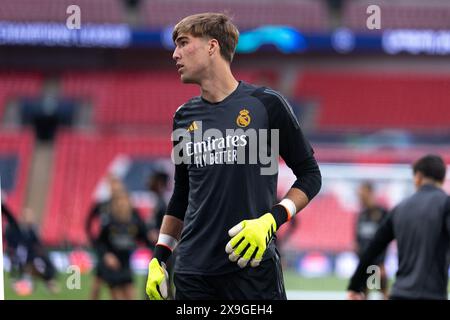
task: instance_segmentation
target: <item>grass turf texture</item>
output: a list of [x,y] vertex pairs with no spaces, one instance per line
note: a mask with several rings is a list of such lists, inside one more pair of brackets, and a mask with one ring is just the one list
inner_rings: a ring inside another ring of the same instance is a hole
[[[81,276],[80,289],[75,289],[71,290],[67,288],[66,283],[69,274],[58,274],[58,281],[61,291],[57,294],[53,294],[48,291],[42,281],[38,280],[34,280],[34,290],[32,294],[27,296],[18,296],[11,287],[11,281],[8,273],[5,273],[5,299],[10,300],[20,300],[24,299],[39,300],[85,300],[89,299],[89,295],[93,280],[93,274],[85,274]],[[336,277],[307,278],[301,277],[294,271],[286,270],[284,274],[285,285],[287,290],[315,291],[316,292],[324,291],[345,292],[348,280]],[[144,299],[144,292],[146,276],[139,275],[135,277],[135,285],[136,299]],[[110,299],[109,291],[106,285],[102,285],[101,294],[100,298],[106,300]],[[450,291],[450,283],[449,285],[449,293]]]

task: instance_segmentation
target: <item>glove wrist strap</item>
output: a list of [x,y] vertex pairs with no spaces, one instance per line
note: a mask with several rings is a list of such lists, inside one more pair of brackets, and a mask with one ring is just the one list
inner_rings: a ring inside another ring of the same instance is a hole
[[271,214],[272,214],[276,223],[277,229],[284,223],[287,221],[287,217],[288,217],[286,209],[282,206],[278,204],[276,205],[274,205],[271,210]]
[[154,253],[154,257],[159,260],[158,261],[166,263],[166,262],[170,256],[177,245],[178,243],[177,239],[170,235],[162,233],[160,233],[159,236],[158,241],[155,247]]
[[163,245],[157,244],[155,247],[153,257],[157,259],[160,262],[166,263],[170,256],[171,256],[172,252],[169,248]]

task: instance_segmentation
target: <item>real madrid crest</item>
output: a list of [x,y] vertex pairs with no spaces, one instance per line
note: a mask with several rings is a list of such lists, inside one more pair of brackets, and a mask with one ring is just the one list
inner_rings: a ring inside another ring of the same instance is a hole
[[236,124],[240,127],[246,127],[250,124],[251,120],[251,118],[249,114],[249,111],[245,109],[244,109],[240,111],[238,116],[236,120]]

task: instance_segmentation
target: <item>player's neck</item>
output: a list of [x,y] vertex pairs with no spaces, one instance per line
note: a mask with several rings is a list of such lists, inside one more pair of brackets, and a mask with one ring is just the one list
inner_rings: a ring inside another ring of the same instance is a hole
[[439,188],[443,188],[442,187],[443,184],[439,182],[432,179],[427,178],[423,178],[423,179],[419,185],[416,187],[420,188],[427,185],[432,186]]
[[202,98],[212,103],[216,103],[222,101],[233,92],[234,92],[239,84],[232,74],[230,69],[229,68],[219,68],[221,69],[211,71],[208,77],[203,80],[200,84],[201,88],[201,92]]

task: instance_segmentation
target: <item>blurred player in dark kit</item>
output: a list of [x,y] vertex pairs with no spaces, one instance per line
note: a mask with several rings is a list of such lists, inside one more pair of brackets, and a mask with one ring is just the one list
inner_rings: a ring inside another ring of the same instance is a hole
[[6,234],[6,238],[9,244],[11,253],[13,269],[18,273],[17,280],[14,284],[14,288],[16,293],[25,295],[30,293],[33,289],[33,279],[38,278],[43,280],[48,290],[52,293],[58,293],[59,289],[56,280],[56,269],[49,257],[47,250],[40,239],[35,221],[34,213],[30,208],[26,208],[22,214],[18,227],[8,228]]
[[[381,206],[377,205],[374,192],[374,185],[370,182],[367,181],[360,185],[358,193],[362,209],[358,216],[356,227],[356,252],[360,259],[362,252],[367,248],[374,236],[380,224],[387,214],[387,210]],[[380,288],[378,289],[382,292],[384,300],[388,298],[387,277],[384,262],[387,251],[383,251],[375,260],[373,264],[378,266],[380,271]],[[367,296],[367,289],[365,293]]]
[[135,298],[133,282],[133,276],[130,264],[131,255],[137,247],[139,242],[144,242],[147,246],[151,245],[147,237],[147,230],[145,224],[133,207],[127,193],[123,192],[114,196],[111,200],[111,214],[109,219],[102,225],[99,237],[95,243],[99,259],[99,271],[102,277],[109,287],[112,299],[130,300]]
[[152,174],[149,179],[148,184],[148,188],[150,192],[154,195],[155,199],[155,204],[153,210],[153,214],[150,221],[148,225],[149,233],[149,239],[152,243],[156,244],[158,239],[159,231],[161,227],[163,218],[167,210],[167,204],[164,195],[168,187],[169,177],[167,173],[161,171],[157,171]]
[[413,166],[414,183],[417,190],[414,194],[397,205],[382,222],[372,241],[362,255],[358,266],[350,281],[348,288],[348,298],[356,300],[366,299],[364,293],[368,276],[367,269],[386,248],[393,239],[397,241],[399,263],[395,281],[390,294],[390,299],[447,299],[448,271],[449,267],[448,254],[450,247],[450,198],[442,188],[446,173],[446,166],[442,158],[436,155],[427,155],[416,161]]
[[[105,224],[109,221],[111,213],[111,200],[114,196],[127,191],[126,188],[120,179],[112,173],[107,178],[109,190],[109,198],[106,200],[95,202],[91,209],[86,220],[85,227],[85,231],[92,246],[96,247],[95,244],[99,235],[99,229],[101,225]],[[90,295],[90,300],[98,300],[100,296],[100,292],[103,281],[103,279],[97,264],[95,271],[95,277],[92,284]],[[97,257],[97,261],[100,261],[99,257]]]

